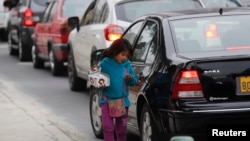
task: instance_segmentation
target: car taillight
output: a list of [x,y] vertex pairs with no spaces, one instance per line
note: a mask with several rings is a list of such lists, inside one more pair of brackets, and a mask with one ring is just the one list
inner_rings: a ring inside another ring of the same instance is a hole
[[35,22],[33,20],[33,14],[32,10],[28,8],[28,10],[27,8],[23,14],[24,18],[23,16],[23,25],[26,26],[34,26],[35,24]]
[[112,25],[107,26],[104,30],[104,32],[106,40],[111,41],[113,41],[120,38],[121,37],[123,32],[123,28],[119,26],[111,24]]
[[69,33],[70,30],[68,25],[69,24],[65,23],[61,25],[60,28],[60,32],[61,34],[65,34]]
[[197,71],[195,70],[184,70],[186,71],[181,71],[179,75],[178,74],[177,79],[174,85],[173,91],[172,98],[176,99],[181,98],[193,98],[204,97],[201,86]]

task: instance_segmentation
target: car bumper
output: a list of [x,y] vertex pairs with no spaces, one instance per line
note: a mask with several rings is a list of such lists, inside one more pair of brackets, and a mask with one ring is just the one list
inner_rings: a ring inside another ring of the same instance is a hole
[[27,47],[27,48],[31,49],[31,48],[33,44],[33,42],[32,38],[31,38],[34,31],[34,27],[24,27],[23,29],[22,27],[21,34],[21,38],[23,46]]
[[164,126],[165,132],[165,136],[169,136],[178,134],[183,135],[189,135],[193,136],[197,138],[203,137],[207,138],[208,134],[208,133],[212,132],[209,130],[215,126],[226,125],[230,127],[231,124],[242,125],[246,124],[250,125],[250,108],[246,108],[244,109],[237,109],[215,110],[200,110],[190,112],[188,111],[172,110],[164,109],[160,109],[159,111],[162,118],[163,128]]

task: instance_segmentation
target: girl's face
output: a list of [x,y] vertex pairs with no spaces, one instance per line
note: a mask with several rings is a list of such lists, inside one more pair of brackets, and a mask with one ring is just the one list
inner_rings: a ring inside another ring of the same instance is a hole
[[121,52],[115,56],[114,57],[114,58],[118,63],[122,63],[128,59],[129,55],[129,51],[127,50]]

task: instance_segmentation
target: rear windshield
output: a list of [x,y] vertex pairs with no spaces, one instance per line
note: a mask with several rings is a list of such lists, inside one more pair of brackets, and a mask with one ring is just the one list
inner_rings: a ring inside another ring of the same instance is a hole
[[78,17],[82,16],[85,11],[92,0],[65,0],[62,8],[62,13],[63,17],[80,16]]
[[170,21],[172,35],[175,42],[176,51],[181,53],[190,52],[202,52],[217,51],[215,52],[222,51],[242,51],[246,52],[246,50],[250,51],[250,42],[249,38],[250,24],[250,15],[239,15],[235,16],[225,16],[211,17],[197,18],[180,20]]
[[46,2],[50,0],[31,0],[31,6],[32,10],[37,11],[43,11],[44,10],[46,6]]
[[203,3],[205,7],[240,7],[244,6],[242,2],[240,1],[242,0],[201,0]]
[[160,12],[158,11],[175,10],[188,9],[201,8],[201,6],[197,1],[193,0],[150,0],[146,1],[138,1],[126,2],[117,4],[115,8],[117,17],[117,19],[125,21],[131,22],[137,18],[144,15],[151,13]]

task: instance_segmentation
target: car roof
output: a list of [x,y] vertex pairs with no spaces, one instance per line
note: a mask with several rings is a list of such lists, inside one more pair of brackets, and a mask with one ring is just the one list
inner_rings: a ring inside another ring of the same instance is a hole
[[157,13],[154,13],[154,15],[158,15],[164,17],[171,17],[171,18],[183,16],[188,17],[198,17],[204,15],[214,15],[219,14],[223,15],[224,14],[226,15],[231,13],[238,14],[243,13],[250,14],[250,7],[224,7],[222,8],[204,8],[190,9],[186,10],[170,11],[165,11]]

